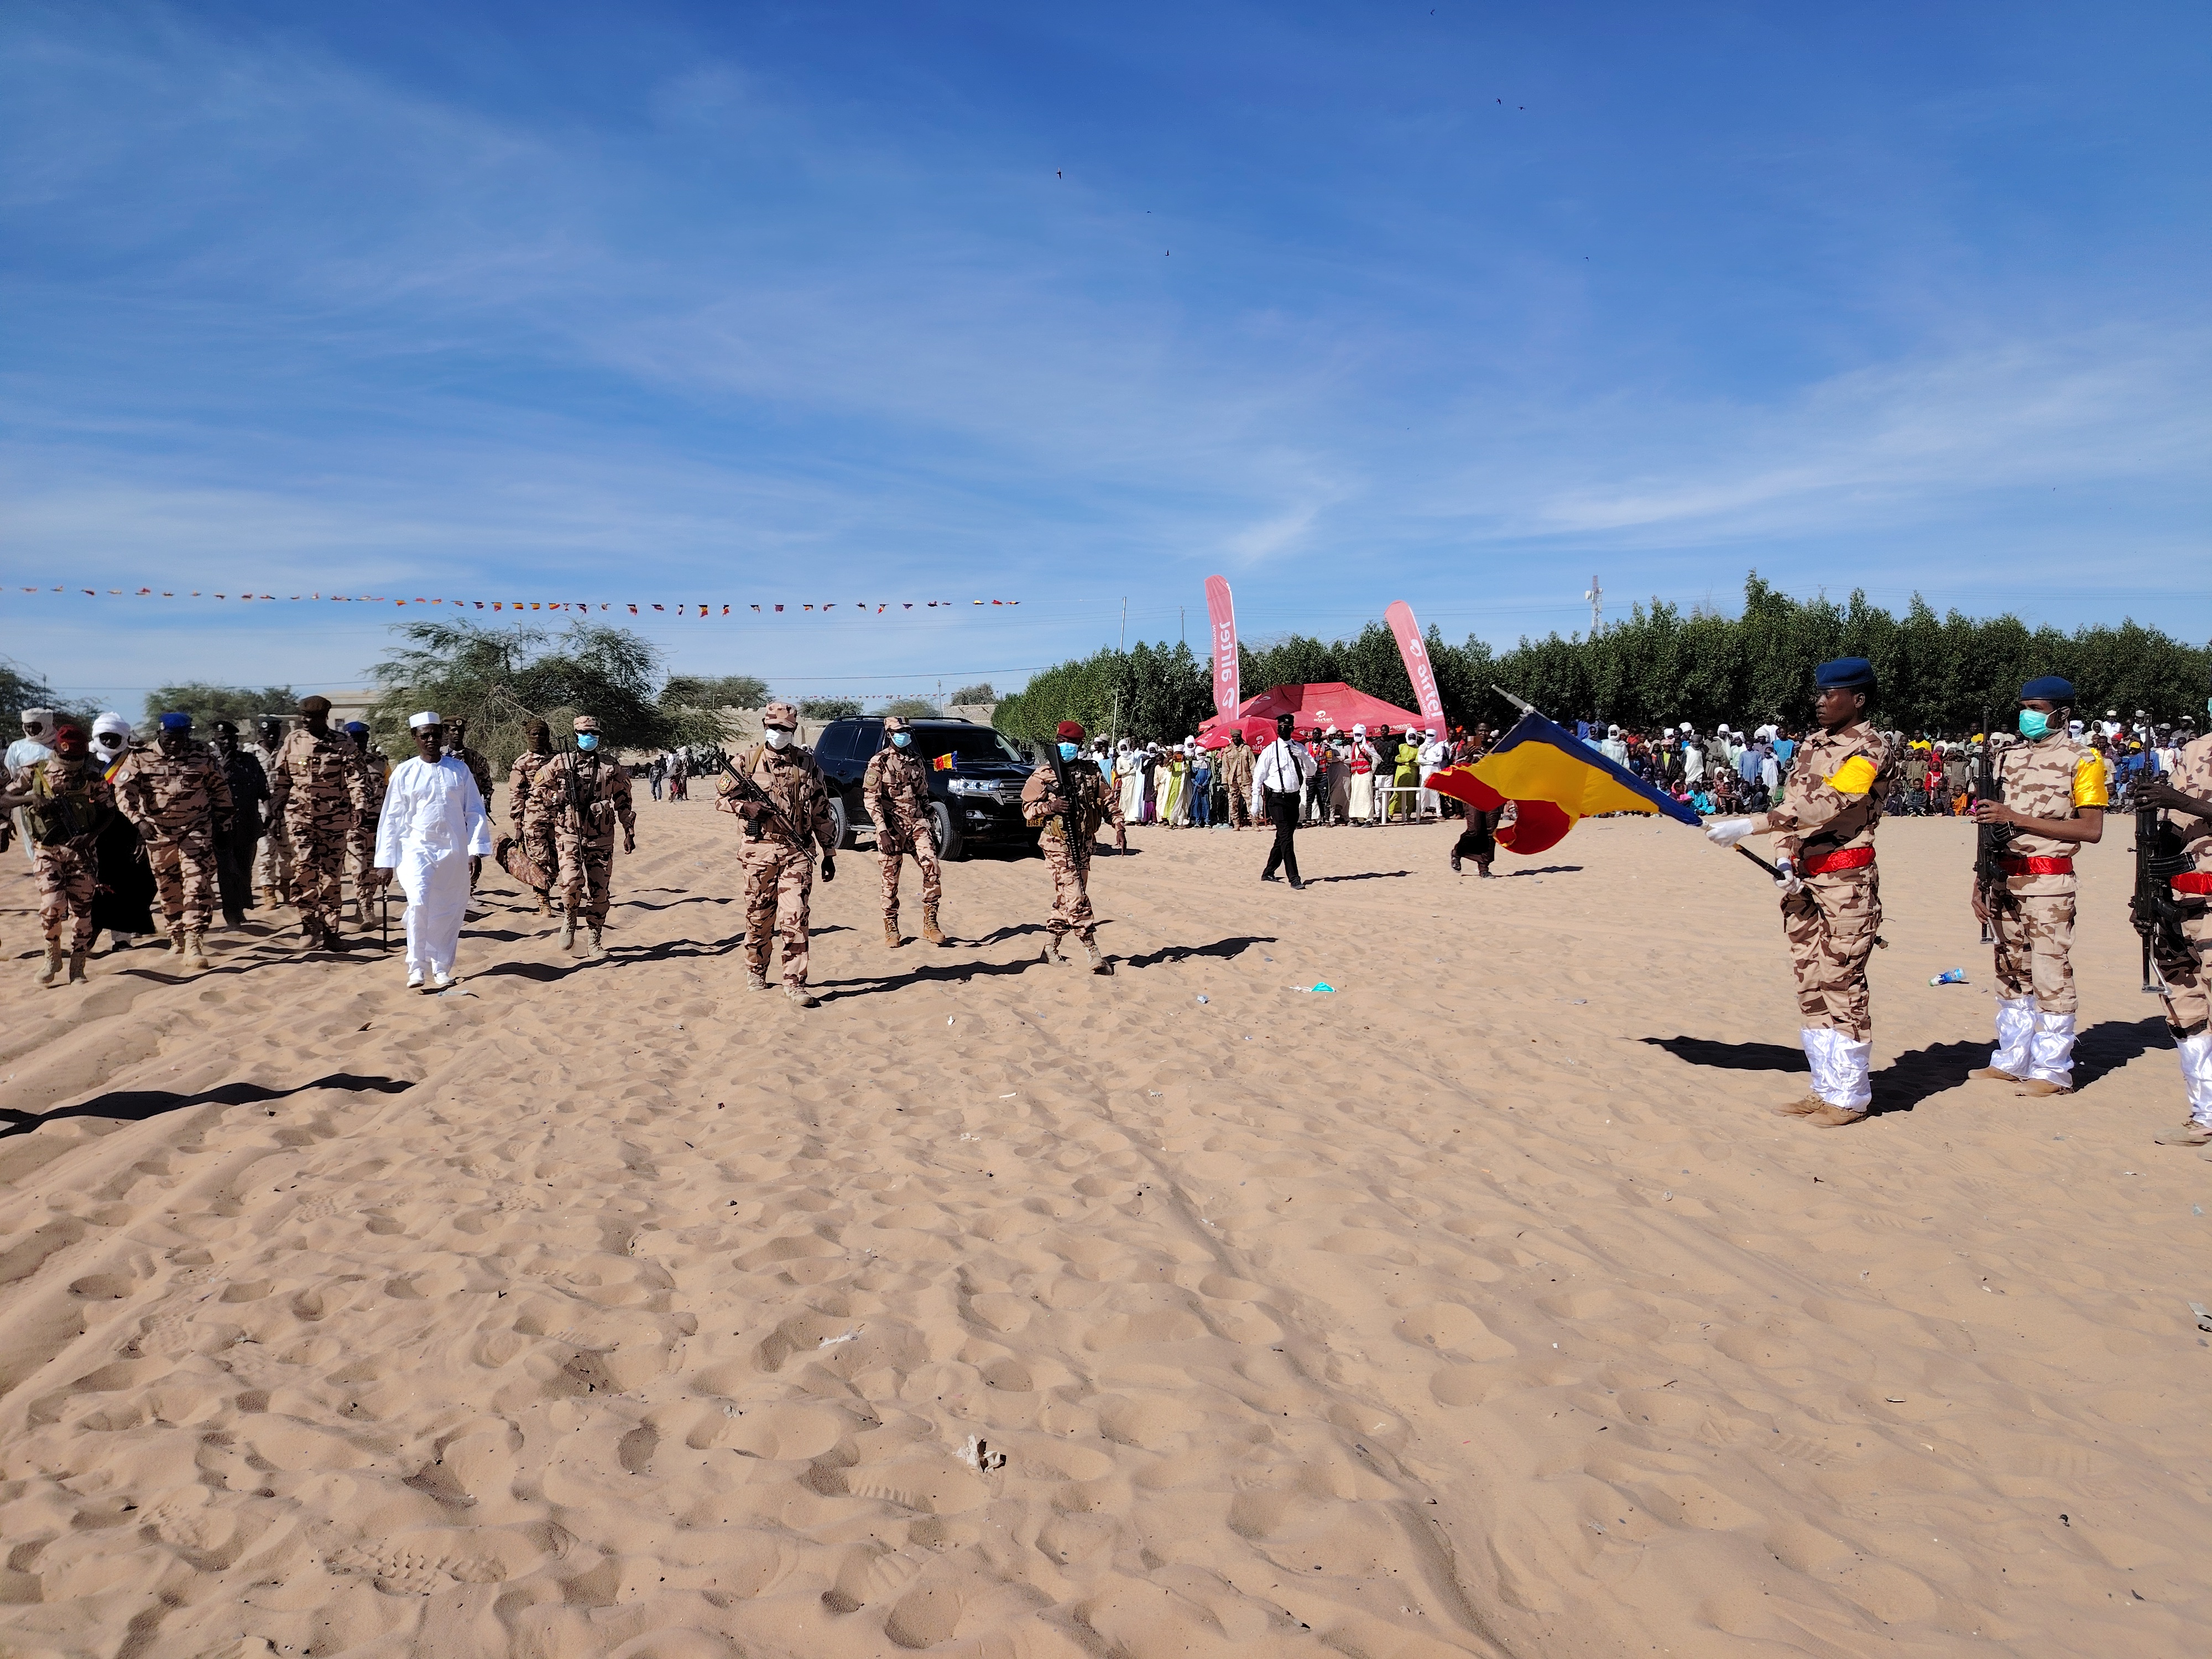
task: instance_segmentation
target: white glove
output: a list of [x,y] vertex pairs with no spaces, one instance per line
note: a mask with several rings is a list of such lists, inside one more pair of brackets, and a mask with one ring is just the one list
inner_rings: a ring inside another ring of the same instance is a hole
[[1716,845],[1724,848],[1733,848],[1753,834],[1755,828],[1753,821],[1748,817],[1717,820],[1705,827],[1706,836]]
[[1790,896],[1803,890],[1803,884],[1793,860],[1785,857],[1778,860],[1778,874],[1775,879],[1778,889],[1783,896]]

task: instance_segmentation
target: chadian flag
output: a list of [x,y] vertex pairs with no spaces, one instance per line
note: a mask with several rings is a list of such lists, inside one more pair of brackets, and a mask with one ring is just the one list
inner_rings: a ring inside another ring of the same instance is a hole
[[1659,813],[1696,828],[1702,821],[1692,808],[1618,765],[1551,720],[1530,710],[1479,761],[1440,770],[1427,780],[1427,787],[1486,811],[1495,811],[1509,799],[1520,806],[1514,836],[1499,835],[1501,842],[1517,853],[1534,854],[1557,843],[1580,817],[1610,812]]
[[930,763],[933,769],[939,771],[952,771],[955,768],[955,756],[949,752],[933,757]]

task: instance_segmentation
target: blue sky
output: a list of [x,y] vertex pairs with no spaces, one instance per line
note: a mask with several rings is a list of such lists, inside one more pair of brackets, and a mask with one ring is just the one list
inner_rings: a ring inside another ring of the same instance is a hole
[[[1748,568],[1796,593],[1850,589],[2066,624],[2135,615],[2198,641],[2212,635],[2208,159],[2212,14],[2201,6],[1482,5],[1004,7],[59,5],[0,9],[0,653],[126,712],[165,678],[358,684],[399,614],[374,608],[24,596],[22,585],[841,605],[835,614],[653,625],[682,670],[758,672],[791,690],[891,691],[1023,672],[1116,637],[1172,637],[1211,571],[1230,577],[1246,635],[1350,629],[1401,597],[1454,639],[1581,627],[1594,571],[1609,596],[1734,605]],[[851,619],[854,601],[960,600],[951,611]]]

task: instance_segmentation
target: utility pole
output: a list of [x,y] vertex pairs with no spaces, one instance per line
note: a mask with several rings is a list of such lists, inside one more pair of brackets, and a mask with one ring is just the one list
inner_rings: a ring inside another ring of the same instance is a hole
[[1187,606],[1178,605],[1179,624],[1179,641],[1187,647]]
[[1125,595],[1121,603],[1121,612],[1120,637],[1117,647],[1118,652],[1126,652],[1126,633],[1127,599]]
[[1594,573],[1590,587],[1582,597],[1591,605],[1590,635],[1593,639],[1600,630],[1601,623],[1601,606],[1602,591],[1597,575]]

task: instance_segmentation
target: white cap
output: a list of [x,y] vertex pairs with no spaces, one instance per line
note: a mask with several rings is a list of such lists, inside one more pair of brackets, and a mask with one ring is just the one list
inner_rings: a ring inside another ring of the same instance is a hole
[[1680,724],[1679,730],[1684,733],[1688,733],[1692,730],[1690,722],[1684,721]]
[[1366,728],[1363,723],[1356,723],[1352,730],[1353,735],[1357,737],[1364,737],[1366,733]]
[[410,717],[408,724],[410,730],[430,726],[444,724],[437,712],[426,710],[415,714]]

